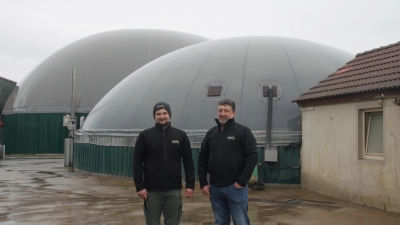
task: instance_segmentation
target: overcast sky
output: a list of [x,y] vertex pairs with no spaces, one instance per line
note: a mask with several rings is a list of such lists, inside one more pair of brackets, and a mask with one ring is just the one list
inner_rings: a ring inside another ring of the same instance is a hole
[[220,39],[229,37],[262,35],[267,36],[282,36],[299,38],[332,46],[354,54],[400,41],[400,0],[394,0],[277,0],[201,0],[196,1],[186,0],[161,0],[157,1],[147,0],[131,0],[127,1],[117,0],[108,1],[96,0],[70,0],[66,1],[50,0],[0,0],[0,76],[19,82],[23,77],[54,52],[68,44],[90,35],[110,30],[142,28],[172,30],[196,34],[213,39]]

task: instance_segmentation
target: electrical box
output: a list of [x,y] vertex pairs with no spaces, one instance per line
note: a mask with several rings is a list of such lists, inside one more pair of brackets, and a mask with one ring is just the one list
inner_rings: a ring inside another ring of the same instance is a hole
[[278,153],[277,149],[269,148],[264,150],[265,152],[264,157],[265,155],[265,159],[263,159],[267,162],[277,162],[278,160]]
[[69,115],[65,115],[64,117],[63,115],[63,126],[68,127],[68,121],[70,120],[70,116]]
[[70,130],[76,130],[77,128],[77,121],[76,117],[72,117],[69,115],[65,115],[63,118],[63,126],[67,127],[69,131]]

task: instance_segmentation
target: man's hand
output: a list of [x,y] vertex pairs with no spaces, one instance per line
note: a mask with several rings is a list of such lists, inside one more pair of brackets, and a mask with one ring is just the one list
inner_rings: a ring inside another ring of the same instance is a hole
[[186,198],[190,198],[194,196],[194,190],[189,188],[186,188],[185,195]]
[[207,186],[204,186],[201,190],[204,195],[207,196],[211,197],[210,192],[209,194],[209,189],[210,185],[205,185]]
[[142,189],[144,190],[139,191],[138,194],[139,197],[145,200],[147,200],[147,195],[148,193],[146,189]]
[[235,181],[234,186],[237,188],[244,188],[244,187],[240,185],[236,182]]

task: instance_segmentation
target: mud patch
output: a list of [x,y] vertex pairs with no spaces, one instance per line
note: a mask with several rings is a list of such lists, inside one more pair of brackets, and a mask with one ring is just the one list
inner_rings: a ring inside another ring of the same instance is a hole
[[0,222],[3,222],[8,221],[8,214],[10,213],[0,213]]

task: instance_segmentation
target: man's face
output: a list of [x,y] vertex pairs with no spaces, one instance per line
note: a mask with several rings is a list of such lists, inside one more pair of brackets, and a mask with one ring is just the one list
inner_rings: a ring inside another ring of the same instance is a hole
[[218,119],[220,124],[224,124],[230,119],[234,117],[236,113],[232,108],[230,105],[218,105]]
[[161,124],[163,126],[165,126],[169,125],[170,121],[170,116],[167,111],[168,110],[163,109],[160,109],[155,112],[155,122]]

